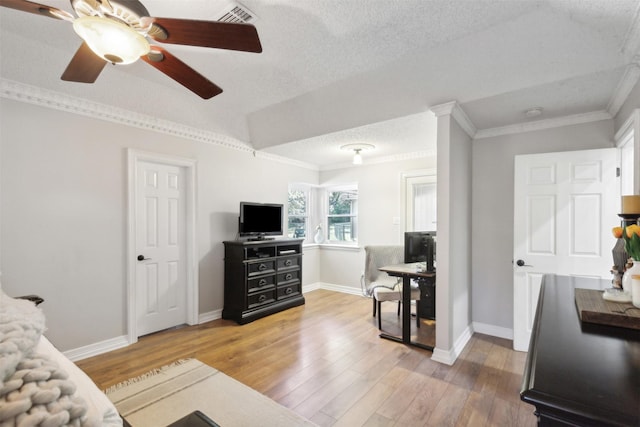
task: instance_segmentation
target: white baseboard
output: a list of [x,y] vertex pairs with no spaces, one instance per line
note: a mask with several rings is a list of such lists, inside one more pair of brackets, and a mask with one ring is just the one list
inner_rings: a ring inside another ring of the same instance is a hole
[[[313,290],[318,289],[322,289],[344,293],[353,295],[357,295],[361,296],[362,292],[360,288],[356,288],[348,286],[340,285],[333,284],[324,282],[316,282],[316,283],[303,287],[303,291]],[[307,289],[311,287],[313,289]]]
[[111,351],[128,346],[130,344],[126,335],[117,337],[102,341],[82,347],[63,352],[66,357],[72,361],[76,361],[91,357]]
[[200,324],[215,320],[222,318],[222,311],[223,310],[219,309],[218,310],[214,310],[206,313],[203,313],[199,314],[198,319],[198,324]]
[[471,325],[466,328],[458,338],[451,349],[446,350],[435,347],[431,359],[437,362],[442,363],[449,365],[453,365],[474,333],[473,327]]
[[474,332],[492,336],[506,339],[513,340],[513,329],[477,322],[473,322],[472,325]]

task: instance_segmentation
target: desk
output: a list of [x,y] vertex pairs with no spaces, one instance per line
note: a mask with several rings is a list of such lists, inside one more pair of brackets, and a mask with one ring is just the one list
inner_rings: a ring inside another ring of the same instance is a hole
[[640,426],[640,331],[621,327],[584,323],[580,321],[575,304],[575,288],[600,289],[610,286],[610,281],[586,278],[550,275],[544,274],[525,368],[521,393],[522,400],[535,406],[540,426],[576,425],[585,426]]
[[411,342],[411,292],[410,288],[412,279],[429,279],[435,281],[436,273],[434,272],[418,271],[418,266],[425,263],[409,263],[405,264],[400,264],[385,266],[378,269],[387,273],[388,275],[396,277],[402,277],[403,282],[402,301],[402,339],[395,336],[384,333],[380,333],[380,337],[433,351],[433,347],[416,342]]

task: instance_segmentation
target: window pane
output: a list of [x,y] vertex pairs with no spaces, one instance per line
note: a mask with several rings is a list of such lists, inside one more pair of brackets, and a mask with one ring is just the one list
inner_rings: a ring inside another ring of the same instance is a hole
[[289,238],[306,238],[306,224],[307,220],[306,217],[289,217],[288,232],[287,234]]
[[329,215],[347,214],[351,214],[355,212],[354,206],[357,202],[357,190],[352,191],[335,191],[329,192]]
[[328,217],[328,240],[339,241],[356,241],[357,239],[355,223],[355,217],[341,216],[339,217]]
[[290,190],[288,200],[288,215],[307,215],[307,195],[305,191],[299,190]]

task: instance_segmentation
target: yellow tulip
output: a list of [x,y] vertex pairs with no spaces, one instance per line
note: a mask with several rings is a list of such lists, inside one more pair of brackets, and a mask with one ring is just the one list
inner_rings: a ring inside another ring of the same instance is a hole
[[613,227],[612,232],[615,238],[621,238],[623,233],[623,228],[621,227]]
[[639,236],[640,236],[640,226],[639,226],[636,224],[632,224],[626,227],[626,233],[628,238],[632,238],[633,235],[636,234]]

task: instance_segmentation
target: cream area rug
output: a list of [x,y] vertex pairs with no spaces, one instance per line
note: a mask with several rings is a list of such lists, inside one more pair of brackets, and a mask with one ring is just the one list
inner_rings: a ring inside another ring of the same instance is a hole
[[114,403],[122,417],[133,427],[151,427],[166,426],[197,410],[203,413],[222,427],[289,426],[315,426],[311,422],[274,401],[217,370],[195,359],[186,359],[156,370],[142,376],[117,385],[105,391],[110,400]]

